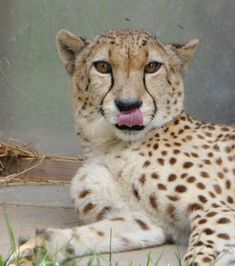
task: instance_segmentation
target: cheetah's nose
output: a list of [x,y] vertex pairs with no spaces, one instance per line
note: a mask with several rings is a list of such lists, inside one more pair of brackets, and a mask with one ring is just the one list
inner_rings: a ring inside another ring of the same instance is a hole
[[130,110],[139,108],[142,104],[142,101],[138,99],[130,99],[132,100],[126,99],[117,99],[116,98],[115,103],[117,107],[120,112],[126,111],[130,111]]

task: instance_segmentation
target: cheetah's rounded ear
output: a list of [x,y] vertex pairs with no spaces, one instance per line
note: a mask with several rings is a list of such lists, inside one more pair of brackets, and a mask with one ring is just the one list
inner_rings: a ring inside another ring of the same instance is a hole
[[183,72],[185,71],[192,60],[193,57],[197,50],[199,44],[199,40],[197,39],[193,39],[186,43],[182,44],[172,44],[170,45],[171,49],[173,49],[179,58],[181,62],[182,66],[182,70]]
[[86,44],[85,40],[81,38],[66,30],[62,29],[57,33],[56,38],[56,42],[58,54],[61,60],[65,65],[67,72],[71,75],[73,74],[75,67],[75,63],[76,55],[79,54],[86,45]]

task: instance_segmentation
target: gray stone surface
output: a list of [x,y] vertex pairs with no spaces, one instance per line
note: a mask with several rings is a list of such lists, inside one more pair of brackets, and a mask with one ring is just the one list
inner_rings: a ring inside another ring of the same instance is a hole
[[55,207],[72,208],[73,206],[70,197],[69,185],[65,186],[57,185],[49,185],[47,186],[28,186],[6,187],[0,188],[0,204],[8,204],[29,206],[46,207]]

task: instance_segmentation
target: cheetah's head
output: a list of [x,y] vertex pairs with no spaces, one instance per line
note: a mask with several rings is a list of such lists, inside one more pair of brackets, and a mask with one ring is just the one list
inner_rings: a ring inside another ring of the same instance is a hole
[[65,30],[60,30],[57,35],[57,46],[60,57],[66,68],[68,73],[72,76],[73,88],[73,102],[75,110],[75,120],[84,128],[90,124],[100,121],[112,132],[119,138],[126,141],[132,141],[140,139],[151,129],[162,127],[171,121],[181,113],[183,108],[184,89],[182,75],[187,66],[190,62],[198,46],[198,40],[192,40],[184,45],[174,44],[163,44],[153,35],[146,32],[135,30],[131,30],[111,31],[97,36],[91,39],[85,40]]

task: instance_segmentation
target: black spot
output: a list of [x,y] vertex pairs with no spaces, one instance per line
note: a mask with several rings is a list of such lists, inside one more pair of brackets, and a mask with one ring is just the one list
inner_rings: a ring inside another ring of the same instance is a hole
[[147,40],[143,40],[142,42],[142,46],[145,46],[147,42]]

